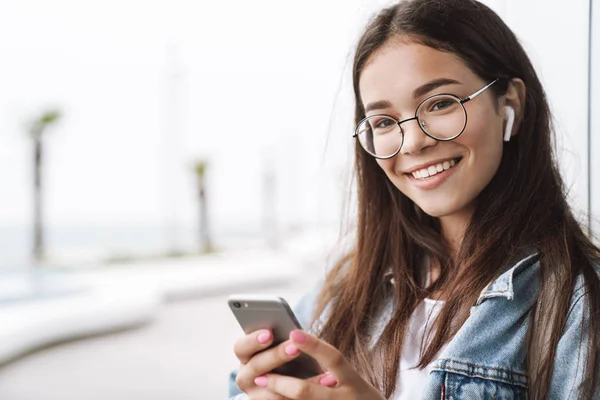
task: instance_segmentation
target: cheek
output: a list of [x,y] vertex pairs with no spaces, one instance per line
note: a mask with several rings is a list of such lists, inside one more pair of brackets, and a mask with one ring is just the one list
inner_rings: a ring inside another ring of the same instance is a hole
[[394,165],[395,165],[394,161],[395,157],[391,159],[387,159],[383,160],[379,159],[376,161],[379,166],[384,172],[388,178],[392,179],[392,177],[396,174],[395,171]]
[[502,156],[504,143],[502,139],[502,123],[495,120],[489,123],[473,124],[457,139],[457,143],[467,149],[469,156],[467,160],[471,168],[472,178],[484,186],[492,179],[499,167]]
[[465,131],[455,142],[466,148],[477,158],[490,157],[497,159],[502,153],[504,142],[503,143],[502,121],[495,118],[490,118],[474,122],[468,125]]

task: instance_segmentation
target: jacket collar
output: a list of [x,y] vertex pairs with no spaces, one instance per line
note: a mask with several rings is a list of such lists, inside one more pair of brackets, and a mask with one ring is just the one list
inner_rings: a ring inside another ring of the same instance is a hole
[[[503,297],[509,300],[513,300],[514,296],[513,279],[522,269],[534,263],[537,259],[539,255],[538,251],[534,250],[529,250],[516,258],[516,261],[511,262],[512,266],[489,284],[480,292],[476,305],[478,305],[486,299],[498,297]],[[389,281],[393,286],[395,282],[391,269],[388,269],[384,275],[384,278],[389,279]]]
[[503,297],[509,300],[513,300],[514,296],[513,279],[522,269],[532,264],[537,260],[539,253],[536,251],[529,251],[517,259],[518,261],[507,270],[485,287],[480,294],[476,304],[479,305],[485,299],[497,297]]

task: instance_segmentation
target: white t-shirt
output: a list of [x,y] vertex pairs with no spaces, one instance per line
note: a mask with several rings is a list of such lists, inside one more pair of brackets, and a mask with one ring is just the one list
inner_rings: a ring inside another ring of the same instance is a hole
[[[413,400],[421,398],[430,370],[430,365],[422,370],[414,368],[419,362],[422,350],[424,350],[423,339],[428,337],[426,331],[431,331],[431,326],[440,310],[443,305],[444,301],[440,300],[425,299],[416,308],[410,319],[406,337],[403,346],[396,388],[392,400]],[[431,333],[429,340],[434,336]]]

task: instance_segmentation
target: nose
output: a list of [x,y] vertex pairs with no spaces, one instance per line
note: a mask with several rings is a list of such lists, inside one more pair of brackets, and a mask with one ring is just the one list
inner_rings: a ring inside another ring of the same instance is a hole
[[415,118],[412,118],[399,123],[404,134],[404,139],[402,147],[400,151],[401,154],[417,154],[421,152],[426,148],[435,145],[437,141],[426,135],[419,125],[419,121]]

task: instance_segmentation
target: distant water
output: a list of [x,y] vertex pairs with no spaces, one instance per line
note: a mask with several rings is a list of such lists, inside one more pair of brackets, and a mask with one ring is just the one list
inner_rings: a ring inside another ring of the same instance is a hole
[[[194,251],[199,248],[197,229],[190,227],[140,226],[115,226],[111,227],[49,227],[46,232],[46,250],[53,258],[73,260],[99,260],[111,258],[157,255],[175,251],[182,252]],[[0,268],[11,268],[30,263],[31,258],[32,238],[31,228],[25,227],[0,227]],[[213,235],[213,240],[216,247],[222,249],[251,246],[266,242],[265,235],[258,231],[250,229],[240,229],[236,231],[217,230]]]
[[27,301],[42,300],[76,294],[83,293],[89,289],[87,285],[79,283],[70,276],[45,269],[23,268],[15,268],[7,270],[0,269],[0,307],[16,303]]

